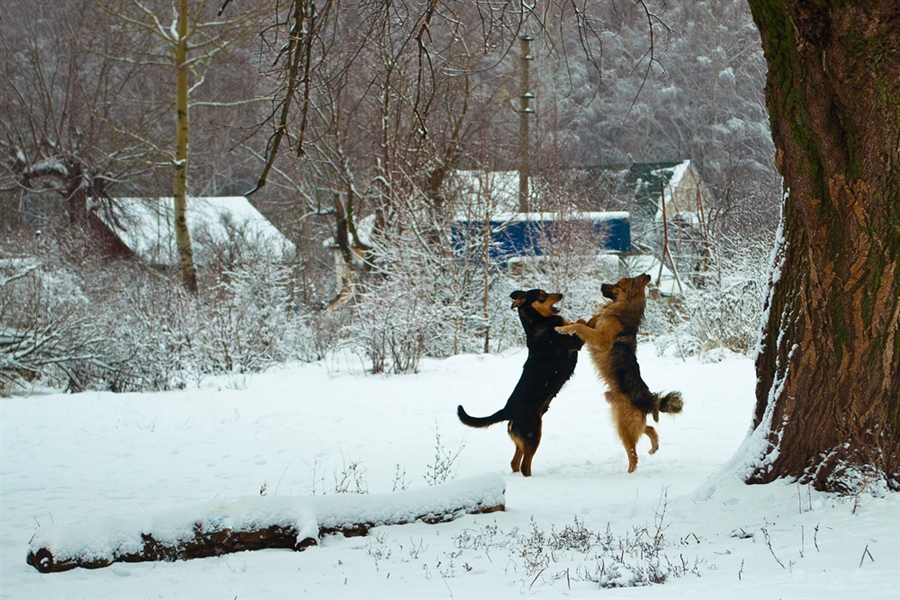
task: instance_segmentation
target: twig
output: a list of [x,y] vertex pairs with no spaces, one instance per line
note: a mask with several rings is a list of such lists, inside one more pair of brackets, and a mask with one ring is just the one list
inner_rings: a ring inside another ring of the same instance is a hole
[[861,558],[859,566],[862,567],[866,555],[869,555],[868,556],[873,563],[874,559],[868,548],[867,544],[861,557]]
[[447,588],[450,595],[451,600],[453,599],[453,595],[452,590],[449,585],[447,581],[447,578],[442,574],[444,573],[440,573],[443,582]]
[[772,546],[770,537],[768,532],[765,527],[760,529],[764,536],[765,542],[771,553],[773,557],[780,566],[785,569],[784,565],[778,558],[775,554]]

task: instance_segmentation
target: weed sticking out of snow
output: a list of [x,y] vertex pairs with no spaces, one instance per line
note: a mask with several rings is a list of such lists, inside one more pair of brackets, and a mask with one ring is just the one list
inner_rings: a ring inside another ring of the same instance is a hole
[[443,564],[453,566],[462,564],[464,569],[451,568],[444,576],[461,576],[473,570],[483,571],[497,564],[504,564],[506,572],[518,573],[525,588],[567,586],[570,590],[573,583],[591,583],[603,588],[633,587],[664,583],[671,579],[692,575],[699,576],[703,570],[712,568],[704,558],[685,556],[685,547],[691,543],[685,539],[675,545],[665,538],[665,501],[663,497],[660,511],[655,514],[653,525],[635,526],[623,535],[614,533],[610,523],[604,530],[589,529],[576,515],[571,523],[559,528],[551,524],[548,530],[532,517],[527,529],[501,530],[497,524],[484,524],[474,529],[466,529],[454,537],[455,550],[445,555]]
[[458,470],[457,462],[461,453],[465,449],[465,444],[461,442],[455,451],[450,451],[443,445],[438,427],[435,424],[434,431],[435,441],[433,462],[426,466],[427,470],[423,477],[427,484],[430,486],[438,485],[451,480],[455,477]]

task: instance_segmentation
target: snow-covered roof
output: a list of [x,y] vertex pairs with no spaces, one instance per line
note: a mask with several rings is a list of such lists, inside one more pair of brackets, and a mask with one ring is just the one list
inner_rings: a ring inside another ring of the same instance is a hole
[[630,214],[626,211],[575,211],[566,213],[560,212],[528,212],[498,213],[491,215],[492,221],[517,222],[556,221],[572,220],[596,222],[600,222],[620,220],[625,221],[629,220]]
[[685,177],[692,169],[690,160],[648,163],[634,163],[628,168],[621,172],[621,179],[625,189],[631,190],[637,200],[650,200],[653,204],[658,205],[661,190],[664,186],[667,197],[671,195],[674,190],[678,189]]
[[[243,196],[224,197],[188,197],[187,202],[187,221],[196,263],[201,265],[210,263],[223,252],[244,254],[276,261],[289,260],[295,255],[295,246],[276,228]],[[113,215],[98,213],[102,221],[142,260],[155,265],[174,266],[178,264],[174,230],[174,202],[172,197],[157,198],[118,198],[113,201]]]
[[[574,170],[584,173],[590,180],[604,182],[612,187],[611,191],[617,196],[627,200],[633,200],[648,206],[650,217],[658,209],[661,193],[668,199],[694,192],[695,188],[702,185],[690,160],[675,161],[633,163],[629,166],[605,166],[583,167]],[[519,171],[456,170],[450,180],[451,184],[464,198],[463,210],[475,208],[481,212],[485,207],[496,213],[512,213],[518,211]],[[549,196],[546,184],[541,179],[540,174],[534,174],[529,180],[529,204],[533,207],[540,206]]]
[[[477,207],[489,206],[493,211],[508,213],[517,212],[519,208],[518,196],[519,192],[519,172],[514,170],[510,171],[456,170],[450,182],[461,192],[466,207]],[[534,205],[539,198],[535,177],[530,177],[529,182],[529,203]]]
[[[691,166],[690,160],[686,160],[677,164],[670,169],[671,173],[668,177],[667,186],[671,189],[676,189],[680,184],[686,173],[687,173]],[[660,169],[657,173],[662,176],[664,170]]]

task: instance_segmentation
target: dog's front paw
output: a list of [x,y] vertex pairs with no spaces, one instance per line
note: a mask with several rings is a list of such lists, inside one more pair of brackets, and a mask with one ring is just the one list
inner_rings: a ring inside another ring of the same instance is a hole
[[555,328],[557,332],[568,335],[574,335],[576,330],[573,325],[567,325],[561,326]]

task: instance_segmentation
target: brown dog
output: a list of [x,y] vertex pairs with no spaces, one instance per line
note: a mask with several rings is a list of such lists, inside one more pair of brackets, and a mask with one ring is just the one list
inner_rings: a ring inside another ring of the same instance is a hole
[[645,289],[651,278],[645,273],[637,277],[620,279],[616,284],[602,284],[601,293],[612,301],[603,306],[585,325],[576,323],[556,328],[559,332],[577,336],[585,342],[598,372],[609,388],[605,395],[610,405],[617,430],[628,455],[630,473],[636,470],[638,462],[636,444],[644,433],[651,439],[650,455],[658,450],[658,436],[654,427],[646,424],[646,416],[651,413],[657,422],[659,412],[680,413],[683,405],[681,393],[673,392],[663,395],[651,392],[641,377],[636,355],[637,333],[643,318],[646,301]]
[[478,418],[468,415],[462,406],[458,405],[458,416],[462,423],[471,427],[486,427],[502,421],[508,421],[508,432],[515,445],[515,452],[511,462],[513,472],[520,472],[526,477],[531,475],[531,464],[540,442],[542,431],[542,416],[548,410],[549,404],[573,373],[577,362],[578,352],[583,345],[581,339],[558,333],[556,328],[570,323],[559,315],[555,304],[563,299],[563,295],[558,293],[548,293],[540,289],[533,289],[528,291],[515,291],[510,296],[513,301],[512,308],[516,309],[525,332],[528,355],[520,378],[505,406],[491,416]]

